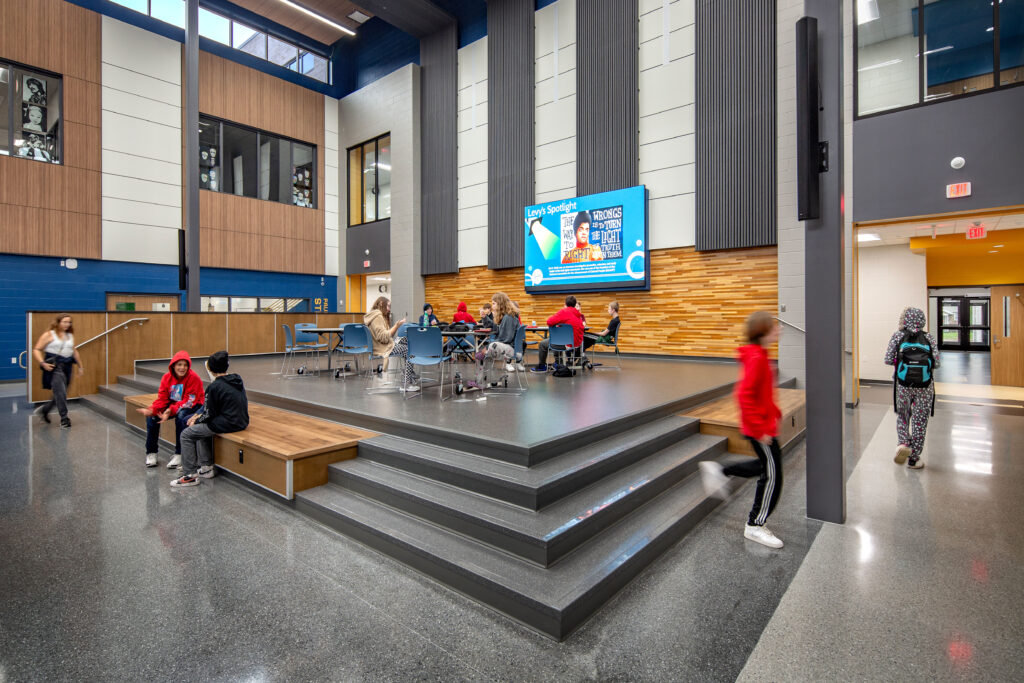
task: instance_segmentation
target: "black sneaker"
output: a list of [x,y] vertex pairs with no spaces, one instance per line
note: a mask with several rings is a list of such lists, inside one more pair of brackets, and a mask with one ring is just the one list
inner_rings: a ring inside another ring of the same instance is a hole
[[61,427],[66,429],[71,427],[71,422],[69,418],[65,417],[61,419]]
[[547,365],[537,365],[530,369],[533,373],[547,373],[548,369]]

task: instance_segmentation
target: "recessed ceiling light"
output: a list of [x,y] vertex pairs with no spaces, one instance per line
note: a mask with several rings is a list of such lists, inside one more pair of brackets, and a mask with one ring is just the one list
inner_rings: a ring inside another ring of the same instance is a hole
[[865,242],[880,241],[881,237],[875,233],[858,233],[857,238],[857,242]]
[[356,10],[348,15],[348,19],[349,18],[361,24],[368,20],[370,17],[360,11]]
[[1005,246],[1002,244],[997,244],[999,245],[995,245],[992,247],[996,249],[1001,248]]
[[350,29],[339,24],[291,0],[277,0],[280,2],[301,12],[321,22],[330,26],[351,36],[355,36],[355,32]]
[[994,254],[999,252],[996,250],[991,250],[987,253]]

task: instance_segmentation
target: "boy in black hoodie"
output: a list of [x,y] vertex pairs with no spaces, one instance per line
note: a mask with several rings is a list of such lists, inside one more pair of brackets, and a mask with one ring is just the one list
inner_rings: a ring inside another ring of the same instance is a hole
[[182,476],[170,482],[172,487],[185,487],[199,485],[199,478],[212,478],[214,474],[211,438],[216,434],[237,432],[246,428],[249,423],[246,394],[242,380],[237,374],[228,374],[229,359],[227,351],[218,351],[211,355],[205,364],[213,381],[206,389],[206,400],[203,412],[189,418],[187,428],[181,433],[182,467]]

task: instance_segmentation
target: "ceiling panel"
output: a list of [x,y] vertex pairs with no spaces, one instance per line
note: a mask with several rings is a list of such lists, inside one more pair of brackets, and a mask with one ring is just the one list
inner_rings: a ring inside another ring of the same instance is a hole
[[[232,0],[238,5],[270,20],[327,45],[331,45],[346,34],[278,0]],[[301,4],[335,22],[357,32],[360,24],[347,16],[358,10],[369,17],[373,15],[348,0],[301,0]]]
[[968,227],[977,222],[989,231],[1006,230],[1024,228],[1024,213],[999,216],[989,216],[934,223],[878,225],[866,226],[857,231],[863,234],[875,234],[879,236],[879,240],[858,243],[861,248],[866,248],[908,243],[911,237],[927,237],[933,235],[965,234]]

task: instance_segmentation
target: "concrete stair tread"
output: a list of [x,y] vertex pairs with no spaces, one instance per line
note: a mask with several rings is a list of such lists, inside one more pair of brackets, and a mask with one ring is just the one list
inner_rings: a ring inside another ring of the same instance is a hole
[[138,394],[140,392],[136,388],[117,383],[113,384],[101,385],[98,388],[100,394],[108,396],[116,400],[123,400],[126,396]]
[[124,402],[107,395],[100,393],[81,396],[79,401],[91,409],[113,420],[124,420]]
[[539,511],[530,510],[424,477],[360,458],[330,465],[332,481],[341,484],[345,479],[356,478],[404,498],[411,499],[460,518],[467,519],[538,545],[550,544],[585,520],[596,519],[603,513],[610,513],[616,504],[692,460],[717,455],[724,451],[725,438],[697,434],[639,460],[574,493],[568,495]]
[[698,421],[678,416],[672,416],[644,424],[622,433],[555,457],[528,468],[499,461],[477,455],[389,435],[382,435],[363,442],[368,449],[379,448],[399,452],[405,457],[428,463],[444,470],[457,471],[473,476],[500,481],[514,487],[537,490],[591,467],[629,447],[644,444],[660,436],[679,433],[681,438],[696,433]]
[[706,498],[698,477],[690,476],[552,566],[544,568],[331,484],[298,493],[295,501],[317,519],[439,579],[455,589],[474,597],[556,638],[562,638],[668,546],[684,534],[717,503]]

